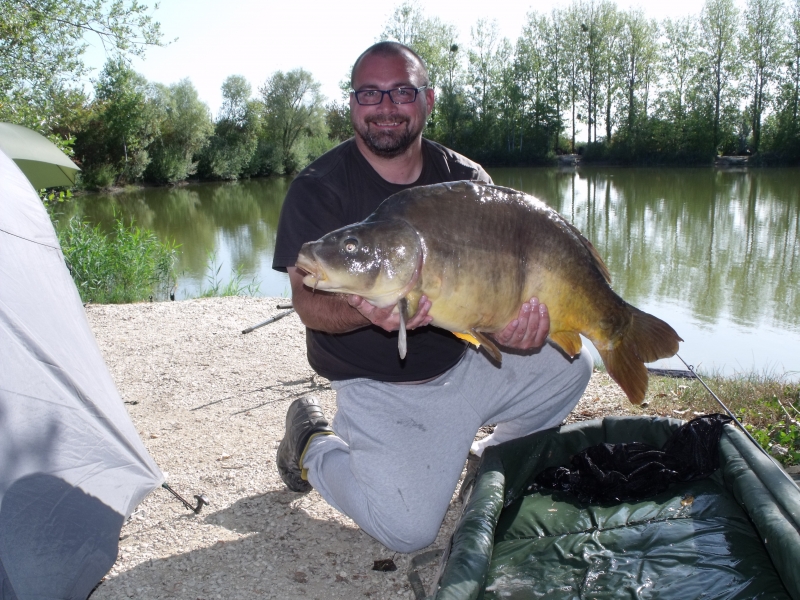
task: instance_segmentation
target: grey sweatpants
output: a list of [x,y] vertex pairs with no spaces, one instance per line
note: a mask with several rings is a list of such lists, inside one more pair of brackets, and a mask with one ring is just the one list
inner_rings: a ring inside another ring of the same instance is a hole
[[504,354],[500,368],[471,347],[459,364],[431,382],[412,385],[401,385],[358,379],[334,382],[338,409],[332,425],[336,435],[314,437],[303,461],[311,485],[333,506],[354,520],[362,529],[392,550],[408,553],[433,543],[447,510],[475,435],[482,425],[496,423],[495,431],[473,449],[481,453],[484,447],[559,425],[579,400],[591,376],[592,360],[587,350],[571,361],[548,343],[538,353],[526,356]]

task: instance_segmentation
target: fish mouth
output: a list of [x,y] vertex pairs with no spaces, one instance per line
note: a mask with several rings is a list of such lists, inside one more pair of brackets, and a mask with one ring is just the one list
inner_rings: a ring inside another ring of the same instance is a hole
[[297,260],[295,266],[303,275],[303,283],[313,290],[317,289],[319,283],[328,279],[323,270],[320,264],[317,260],[311,259],[301,254]]

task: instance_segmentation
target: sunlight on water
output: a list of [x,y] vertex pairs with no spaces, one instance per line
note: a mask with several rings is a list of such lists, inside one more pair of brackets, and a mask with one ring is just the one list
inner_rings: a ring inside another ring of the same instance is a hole
[[[699,169],[603,169],[509,168],[488,170],[496,183],[534,194],[561,213],[591,240],[610,269],[614,289],[632,304],[669,322],[684,340],[679,354],[702,372],[790,374],[793,379],[800,379],[800,230],[800,173],[797,169],[729,170]],[[111,196],[87,195],[63,206],[62,222],[73,215],[110,227],[116,214],[181,245],[177,299],[197,297],[212,286],[209,252],[215,256],[220,286],[226,285],[238,265],[242,284],[258,283],[260,296],[290,295],[288,277],[271,269],[276,226],[289,179],[276,178],[235,183],[211,183],[172,188],[151,188]],[[664,368],[686,368],[676,357],[655,365]]]
[[[800,191],[797,170],[782,169],[732,172],[709,169],[490,169],[496,183],[534,194],[558,210],[591,240],[611,271],[613,288],[630,303],[669,322],[684,340],[679,355],[703,372],[788,374],[792,379],[800,379],[800,354],[796,350],[800,341]],[[686,368],[675,357],[653,365],[663,368]]]

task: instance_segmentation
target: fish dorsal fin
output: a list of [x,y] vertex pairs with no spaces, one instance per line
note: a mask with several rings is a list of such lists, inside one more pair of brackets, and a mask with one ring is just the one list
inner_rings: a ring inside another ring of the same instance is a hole
[[557,344],[572,358],[582,350],[582,342],[578,333],[570,331],[558,331],[549,335],[550,339]]
[[484,334],[472,328],[469,333],[463,332],[452,332],[455,336],[468,342],[478,347],[483,346],[490,355],[498,362],[502,362],[502,355],[501,353],[493,341]]
[[569,228],[574,232],[587,250],[588,250],[596,265],[607,282],[611,284],[611,276],[609,271],[603,260],[592,244],[581,232],[578,228],[566,221],[564,221]]
[[398,306],[400,321],[398,333],[398,350],[400,358],[405,359],[407,352],[407,339],[406,324],[408,317],[408,302],[406,298],[401,298],[398,302]]

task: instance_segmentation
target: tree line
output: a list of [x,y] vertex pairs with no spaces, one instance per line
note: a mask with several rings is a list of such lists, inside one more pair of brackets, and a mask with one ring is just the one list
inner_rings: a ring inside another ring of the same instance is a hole
[[[741,12],[732,0],[705,0],[699,15],[660,21],[646,18],[641,9],[620,10],[612,0],[575,0],[548,13],[530,12],[516,41],[500,37],[496,22],[478,20],[464,45],[454,25],[426,16],[418,4],[407,2],[395,10],[378,37],[407,43],[425,59],[438,98],[425,135],[488,165],[537,164],[564,153],[581,153],[585,159],[630,163],[710,163],[717,154],[749,154],[766,163],[800,161],[800,0],[747,0]],[[222,84],[223,105],[215,119],[188,78],[171,85],[151,83],[131,68],[129,58],[164,42],[158,24],[136,0],[0,0],[0,119],[36,128],[67,150],[82,167],[84,185],[96,188],[135,182],[174,183],[190,178],[224,179],[292,173],[352,134],[347,100],[327,101],[313,75],[302,69],[273,73],[256,89],[241,75],[231,75]],[[88,93],[74,83],[86,72],[82,57],[87,33],[99,36],[111,56]],[[341,85],[344,93],[349,87],[348,72]]]
[[214,121],[206,104],[201,101],[191,81],[185,79],[169,86],[151,83],[130,68],[122,58],[107,63],[98,78],[93,99],[82,126],[75,134],[73,152],[82,167],[84,184],[91,189],[132,182],[176,183],[193,176],[203,179],[235,180],[239,178],[294,173],[339,142],[328,135],[324,100],[311,74],[301,69],[271,74],[254,96],[250,83],[241,75],[230,75],[221,86],[223,102],[218,116]]
[[468,47],[460,45],[455,27],[435,18],[427,18],[417,5],[407,3],[397,9],[381,37],[399,40],[416,49],[427,61],[439,99],[427,134],[486,164],[531,164],[558,153],[581,152],[586,158],[628,163],[708,163],[719,154],[751,154],[763,161],[796,162],[800,157],[800,122],[797,117],[800,94],[800,0],[747,0],[741,12],[732,0],[705,0],[699,15],[659,21],[647,18],[641,9],[620,10],[611,0],[576,0],[547,14],[530,12],[515,43],[499,37],[496,24],[482,19],[472,28]]

